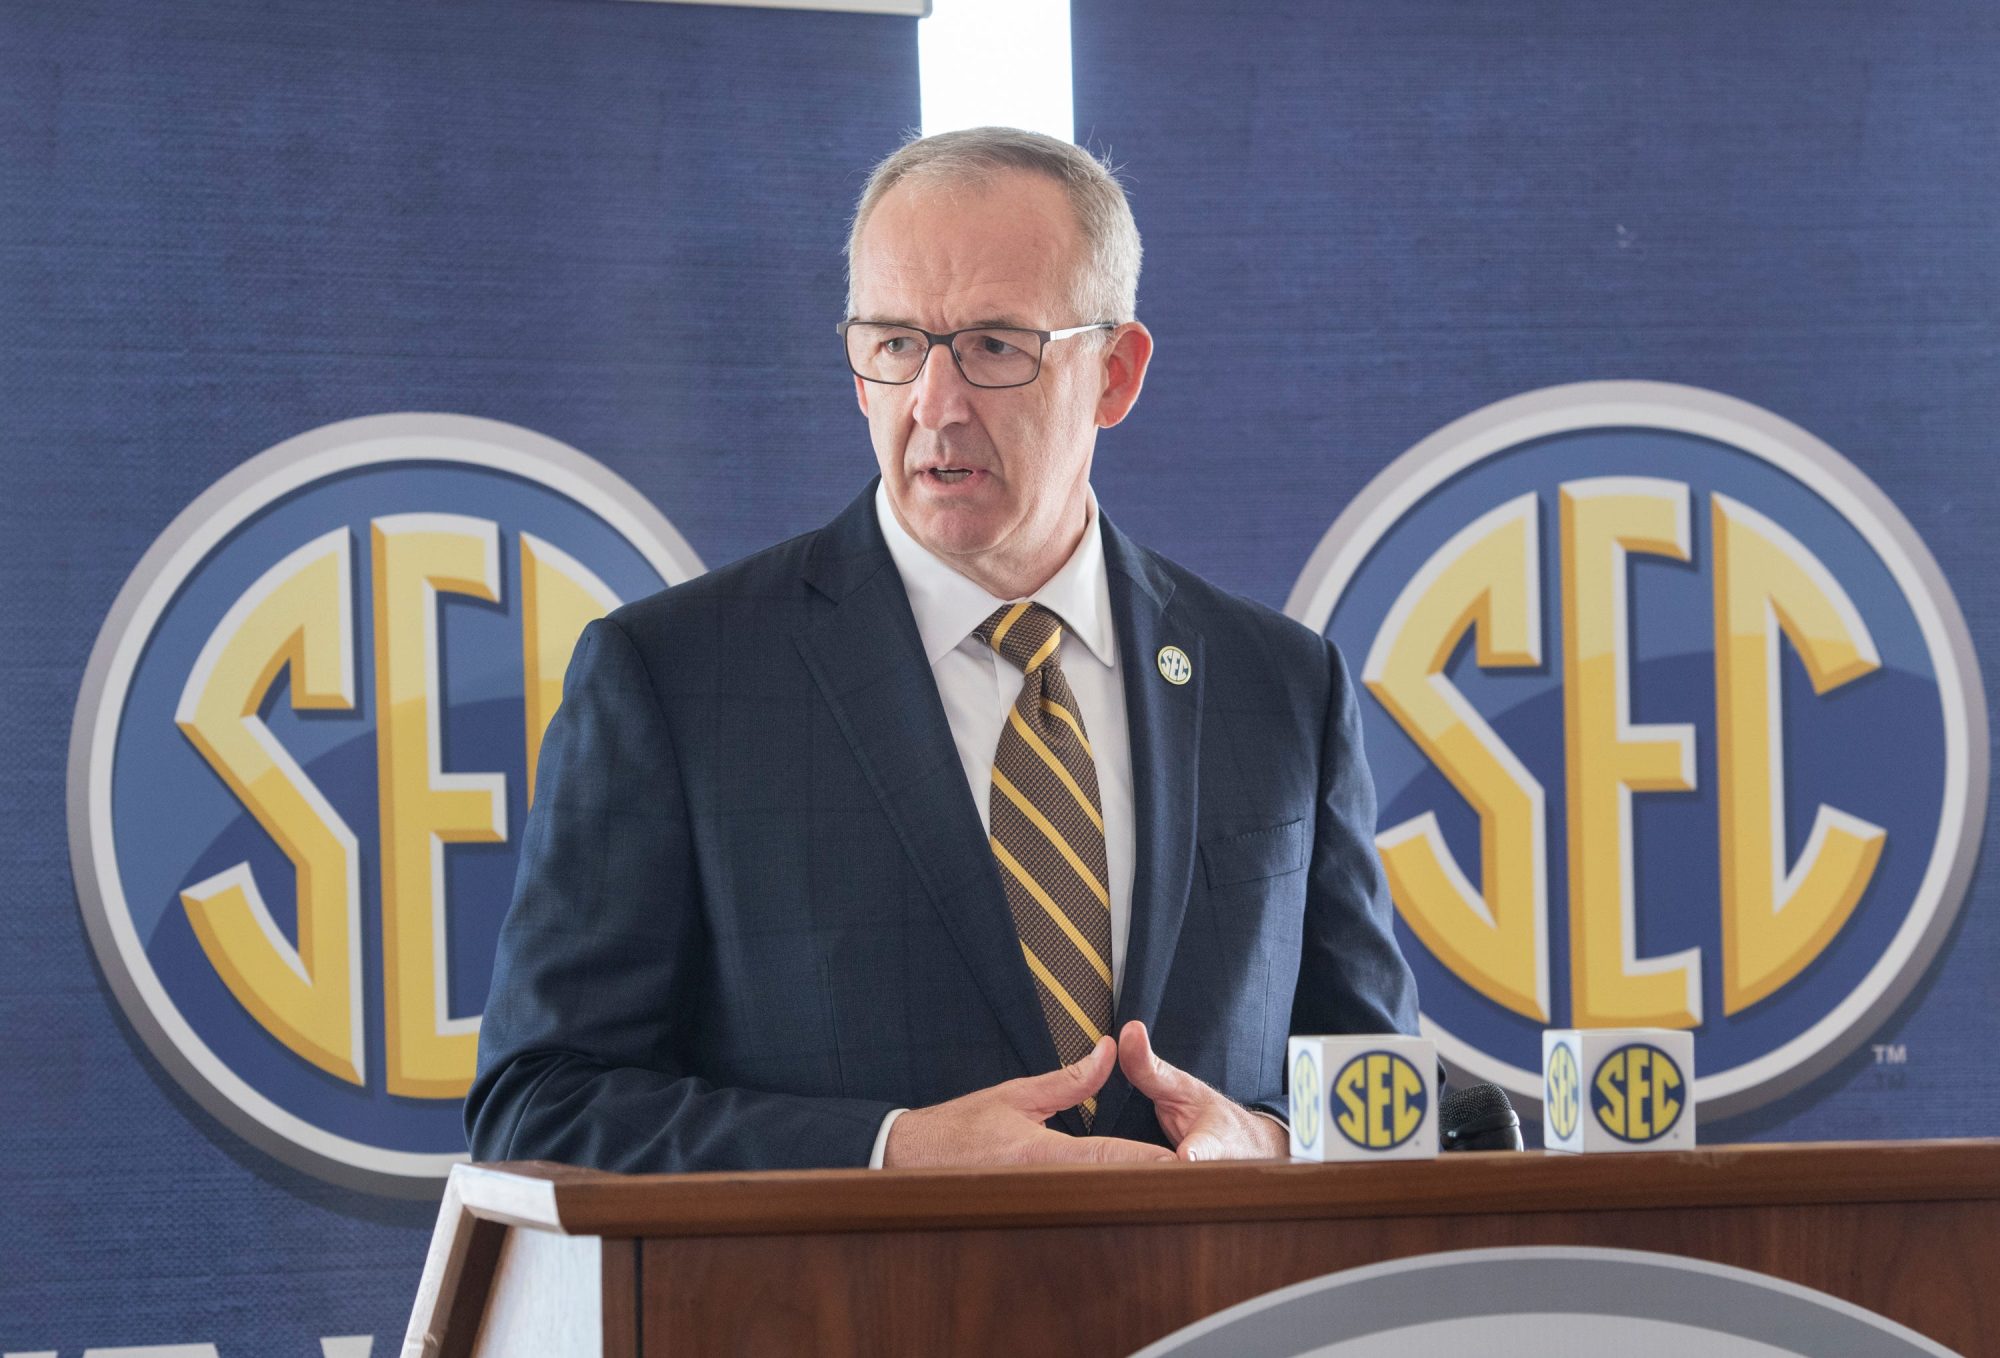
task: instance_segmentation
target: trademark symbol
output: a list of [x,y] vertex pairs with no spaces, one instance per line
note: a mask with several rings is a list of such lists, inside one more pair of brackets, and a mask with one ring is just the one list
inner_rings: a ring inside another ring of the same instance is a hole
[[1905,1065],[1908,1061],[1907,1044],[1888,1044],[1878,1043],[1872,1045],[1875,1065]]

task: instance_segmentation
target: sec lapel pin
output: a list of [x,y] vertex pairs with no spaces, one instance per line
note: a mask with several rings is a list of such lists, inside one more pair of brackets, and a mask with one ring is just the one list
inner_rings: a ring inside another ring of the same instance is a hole
[[1169,682],[1178,686],[1187,684],[1192,674],[1192,665],[1186,653],[1176,646],[1164,646],[1158,653],[1157,663],[1160,674]]

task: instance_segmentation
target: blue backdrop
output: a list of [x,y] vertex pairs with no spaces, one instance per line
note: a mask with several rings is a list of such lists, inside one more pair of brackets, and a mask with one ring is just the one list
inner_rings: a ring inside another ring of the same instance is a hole
[[[1147,253],[1139,306],[1159,344],[1142,403],[1100,457],[1095,484],[1124,527],[1227,586],[1279,605],[1333,519],[1386,463],[1451,421],[1518,392],[1595,379],[1647,379],[1705,387],[1753,402],[1804,427],[1855,462],[1909,518],[1958,596],[1988,673],[2000,655],[2000,556],[1994,438],[2000,405],[2000,10],[1977,0],[1915,5],[1679,1],[1662,5],[1307,2],[1219,6],[1195,0],[1100,0],[1073,10],[1077,138],[1124,163]],[[1702,1131],[1704,1139],[1986,1135],[2000,1118],[1993,977],[2000,972],[1999,883],[1980,870],[1939,963],[1872,1041],[1906,1045],[1907,1066],[1879,1069],[1870,1043],[1795,1095]]]
[[114,596],[152,539],[215,479],[257,452],[328,422],[393,410],[450,410],[510,421],[587,451],[638,487],[710,561],[726,560],[823,520],[848,499],[872,465],[831,327],[842,316],[844,219],[866,171],[918,118],[914,20],[848,15],[573,0],[83,3],[0,7],[0,450],[6,743],[17,772],[0,784],[0,860],[8,865],[0,954],[0,1352],[207,1341],[229,1355],[318,1355],[320,1336],[375,1334],[377,1356],[399,1345],[434,1208],[340,1189],[286,1167],[225,1129],[162,1071],[121,1015],[81,929],[64,844],[64,751],[85,659]]

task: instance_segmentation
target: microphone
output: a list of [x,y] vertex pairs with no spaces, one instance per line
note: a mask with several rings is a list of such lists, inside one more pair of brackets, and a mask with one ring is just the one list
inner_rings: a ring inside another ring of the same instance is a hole
[[1488,1083],[1450,1091],[1441,1099],[1439,1108],[1440,1150],[1448,1152],[1457,1151],[1520,1150],[1524,1149],[1519,1120],[1504,1091],[1495,1085]]

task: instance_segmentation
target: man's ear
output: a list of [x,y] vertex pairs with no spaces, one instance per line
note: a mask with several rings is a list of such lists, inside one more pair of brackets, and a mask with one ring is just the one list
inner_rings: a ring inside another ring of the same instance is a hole
[[1149,331],[1143,324],[1135,321],[1120,325],[1112,334],[1112,340],[1103,357],[1104,382],[1096,408],[1096,425],[1101,428],[1111,428],[1123,420],[1137,401],[1153,351],[1153,341]]
[[869,414],[868,403],[867,384],[858,376],[854,376],[852,380],[854,382],[857,404],[864,417]]

